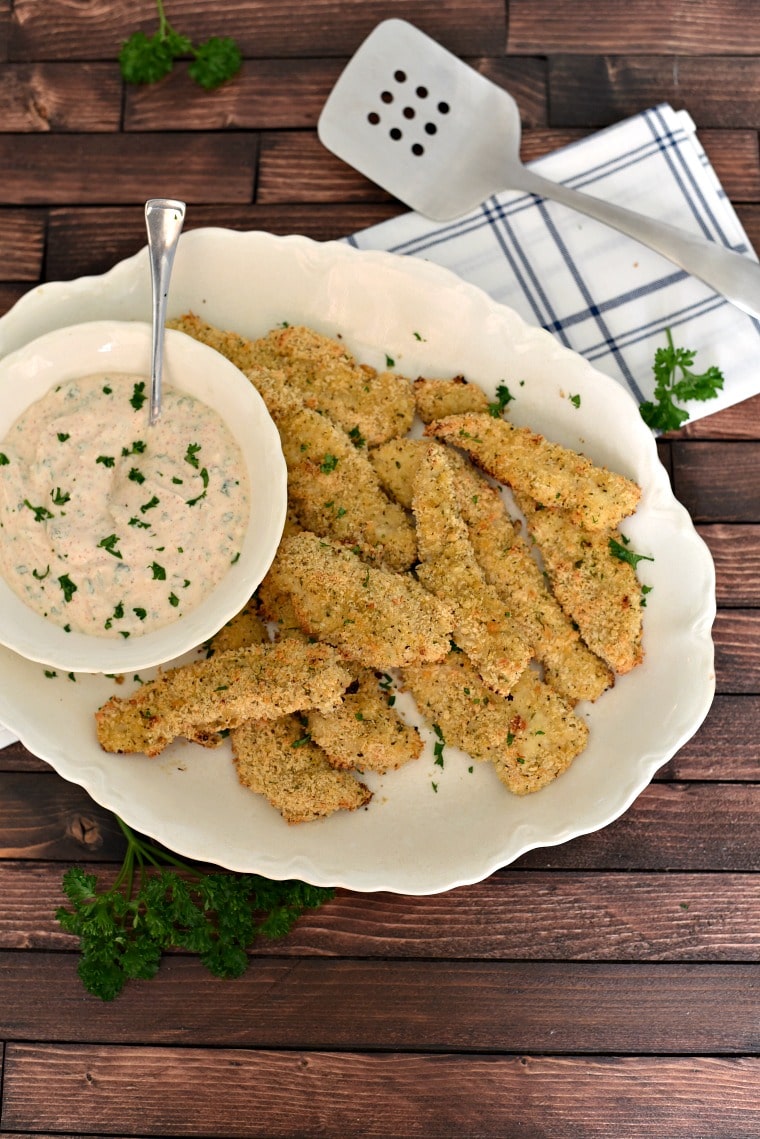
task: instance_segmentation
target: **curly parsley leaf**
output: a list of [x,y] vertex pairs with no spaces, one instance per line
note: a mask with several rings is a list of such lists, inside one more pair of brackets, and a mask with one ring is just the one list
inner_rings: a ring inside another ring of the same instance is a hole
[[112,886],[100,890],[97,877],[79,867],[70,868],[63,876],[63,888],[68,904],[57,909],[55,917],[64,930],[80,939],[79,977],[87,991],[107,1002],[114,999],[130,979],[149,979],[156,975],[164,951],[180,948],[198,955],[204,966],[216,977],[238,977],[248,968],[247,948],[256,937],[279,938],[287,934],[305,910],[316,908],[334,896],[334,891],[294,881],[273,882],[256,875],[206,871],[184,862],[135,834],[121,819],[116,818],[128,843],[123,863]]
[[715,398],[724,385],[724,375],[714,364],[701,373],[692,371],[696,354],[695,350],[675,347],[670,329],[665,329],[668,345],[656,349],[653,367],[655,379],[654,399],[640,403],[640,412],[646,424],[654,430],[665,431],[678,430],[689,418],[689,412],[679,405],[684,402],[696,400],[703,401]]
[[211,90],[220,86],[238,72],[242,65],[241,53],[235,41],[230,37],[212,37],[192,49],[195,58],[188,68],[189,74],[193,80],[206,90]]
[[610,536],[608,546],[611,554],[617,559],[628,563],[635,569],[640,561],[654,561],[655,559],[650,556],[637,554],[625,544],[619,542],[614,538]]
[[242,66],[242,56],[236,43],[231,37],[211,37],[197,45],[173,28],[166,17],[163,0],[155,0],[159,24],[152,37],[141,31],[133,33],[123,42],[118,57],[121,73],[126,82],[134,84],[151,84],[171,73],[176,59],[189,56],[194,58],[188,70],[192,79],[206,90],[212,90],[234,76]]
[[505,384],[499,384],[496,389],[496,394],[497,398],[495,402],[489,403],[488,408],[489,414],[495,418],[500,418],[505,408],[514,398]]

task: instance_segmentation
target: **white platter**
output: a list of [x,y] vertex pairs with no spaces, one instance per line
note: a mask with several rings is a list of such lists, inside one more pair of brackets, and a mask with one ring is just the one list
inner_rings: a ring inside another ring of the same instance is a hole
[[[554,845],[599,829],[618,817],[701,724],[714,696],[714,659],[711,629],[716,610],[713,561],[683,507],[674,499],[652,436],[627,392],[552,338],[447,271],[421,260],[294,237],[201,228],[183,235],[176,257],[169,316],[191,309],[208,321],[253,337],[283,322],[308,324],[329,335],[339,335],[361,361],[383,368],[388,355],[403,374],[444,377],[462,373],[489,391],[506,382],[514,396],[509,416],[637,480],[644,490],[640,507],[624,528],[635,550],[656,560],[639,564],[640,579],[650,586],[644,624],[645,662],[593,705],[579,707],[591,727],[589,747],[557,781],[534,796],[513,797],[499,784],[493,771],[446,746],[443,769],[435,765],[431,738],[420,761],[386,777],[365,777],[376,793],[367,809],[292,828],[266,803],[238,785],[227,746],[212,752],[178,741],[157,759],[105,755],[95,739],[93,712],[113,691],[129,692],[131,677],[118,691],[107,677],[45,677],[43,668],[6,650],[0,651],[0,719],[34,752],[133,827],[189,857],[278,879],[296,877],[315,884],[423,895],[480,880],[532,848]],[[0,357],[52,328],[92,319],[150,319],[149,266],[145,249],[102,276],[40,286],[22,299],[0,322]],[[398,704],[414,714],[405,697]]]

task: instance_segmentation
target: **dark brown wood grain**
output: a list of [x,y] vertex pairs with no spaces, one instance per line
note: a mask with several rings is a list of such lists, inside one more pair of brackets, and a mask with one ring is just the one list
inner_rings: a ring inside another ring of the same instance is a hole
[[[147,135],[84,134],[0,136],[0,167],[4,172],[3,194],[7,203],[21,205],[82,203],[89,204],[101,202],[105,196],[114,204],[132,203],[142,205],[148,197],[178,197],[189,202],[243,203],[252,200],[257,141],[255,135],[200,133],[192,135],[192,142],[183,134]],[[52,166],[58,173],[52,186],[48,174]]]
[[604,126],[664,102],[687,109],[699,128],[755,128],[757,97],[760,92],[760,59],[740,56],[720,57],[711,51],[697,58],[660,54],[642,56],[562,55],[552,60],[549,82],[552,126]]
[[699,533],[708,546],[715,562],[718,604],[728,608],[760,606],[760,525],[715,523],[698,527]]
[[704,440],[694,440],[686,444],[675,440],[672,445],[672,482],[675,493],[697,523],[716,522],[733,522],[752,523],[760,521],[760,443],[753,441],[726,442],[719,444]]
[[230,1138],[331,1136],[418,1139],[495,1135],[505,1139],[551,1135],[553,1139],[608,1139],[610,1117],[615,1119],[615,1135],[627,1139],[693,1139],[696,1118],[702,1135],[731,1135],[733,1139],[754,1139],[760,1114],[758,1061],[754,1058],[497,1056],[411,1055],[400,1057],[356,1053],[244,1051],[232,1048],[217,1050],[24,1044],[9,1045],[6,1060],[6,1127],[15,1131],[28,1128],[73,1132],[192,1136],[222,1133]]
[[734,611],[723,610],[718,612],[713,629],[713,635],[716,651],[716,671],[718,679],[718,691],[729,693],[757,693],[760,689],[760,664],[758,648],[760,644],[760,609],[743,609]]
[[[137,252],[146,242],[143,207],[135,205],[120,207],[64,207],[50,211],[48,253],[46,264],[46,280],[67,280],[78,276],[104,272],[118,261]],[[268,205],[226,205],[222,208],[213,205],[191,204],[186,215],[185,231],[204,226],[221,224],[228,228],[243,230],[260,230],[277,234],[299,233],[317,240],[335,240],[381,222],[404,211],[405,207],[388,200],[384,203],[292,203]]]
[[62,63],[11,64],[0,71],[0,128],[3,132],[118,131],[121,123],[122,81],[116,64],[84,63],[74,68]]
[[690,439],[737,440],[757,440],[760,436],[760,396],[755,396],[707,416],[687,423],[674,438]]
[[[681,872],[661,873],[569,871],[562,874],[505,869],[482,882],[428,897],[410,897],[385,893],[364,894],[340,889],[332,901],[303,916],[289,936],[274,944],[262,937],[249,948],[251,957],[301,956],[442,960],[565,960],[651,962],[662,961],[760,961],[760,904],[754,875]],[[0,915],[0,950],[78,950],[77,939],[63,932],[54,914],[66,902],[61,887],[63,868],[52,863],[0,861],[0,891],[5,903]],[[83,868],[97,876],[102,890],[111,885],[117,872],[112,864],[86,863]]]
[[[760,785],[725,783],[710,784],[657,782],[645,789],[624,815],[600,830],[556,847],[538,849],[522,856],[517,865],[523,868],[666,869],[736,871],[760,869],[760,845],[755,821],[760,804]],[[64,862],[79,857],[120,858],[124,847],[110,814],[92,802],[83,790],[47,772],[0,772],[0,801],[4,804],[0,832],[0,856],[6,858],[42,858],[52,862]]]
[[42,211],[11,209],[0,213],[0,272],[6,281],[37,282],[41,275],[44,248],[45,226],[45,219]]
[[258,958],[242,977],[221,982],[206,972],[195,958],[168,956],[153,980],[132,983],[123,1000],[110,1003],[83,994],[74,955],[39,951],[35,955],[0,952],[0,1007],[5,1010],[4,1039],[68,1042],[153,1043],[268,1048],[389,1049],[397,1051],[507,1051],[596,1052],[738,1054],[755,1051],[760,1043],[760,989],[757,965],[702,963],[489,962],[447,961]]
[[704,724],[665,767],[661,769],[658,778],[670,778],[680,780],[717,780],[756,781],[760,776],[760,753],[757,742],[760,738],[760,698],[756,695],[724,695],[718,694],[715,698]]
[[[237,0],[218,0],[210,6],[189,0],[173,0],[171,7],[172,25],[196,43],[211,36],[233,36],[247,58],[312,57],[350,55],[378,22],[392,15],[410,20],[460,55],[500,54],[506,39],[505,6],[502,0],[460,0],[442,5],[436,0],[395,0],[391,14],[382,0],[311,0],[307,6],[298,0],[282,0],[276,4],[263,0],[242,4]],[[122,41],[138,29],[151,36],[157,25],[154,0],[134,0],[127,8],[118,0],[104,0],[84,8],[59,0],[14,0],[9,32],[9,59],[115,59]]]
[[696,5],[687,0],[674,0],[666,4],[653,0],[602,0],[580,9],[570,0],[509,0],[508,51],[520,54],[588,54],[591,49],[597,52],[623,53],[632,56],[649,53],[673,52],[679,55],[756,55],[760,50],[760,37],[754,0],[706,0]]
[[3,805],[0,832],[0,855],[5,858],[44,858],[50,860],[74,860],[86,854],[102,858],[121,857],[124,849],[123,838],[110,812],[98,807],[80,787],[62,780],[52,772],[26,772],[0,773],[0,801]]

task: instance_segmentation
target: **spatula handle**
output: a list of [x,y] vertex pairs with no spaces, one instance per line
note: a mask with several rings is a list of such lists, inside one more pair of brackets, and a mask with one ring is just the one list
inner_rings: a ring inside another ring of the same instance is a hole
[[716,243],[694,235],[682,229],[546,179],[527,169],[523,169],[519,185],[510,184],[512,188],[523,190],[557,201],[575,210],[602,222],[648,246],[709,286],[743,311],[756,318],[760,318],[760,265],[750,258],[730,250]]

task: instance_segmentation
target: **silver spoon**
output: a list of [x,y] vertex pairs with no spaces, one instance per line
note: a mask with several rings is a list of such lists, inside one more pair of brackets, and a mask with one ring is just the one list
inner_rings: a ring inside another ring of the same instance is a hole
[[151,386],[149,413],[149,425],[155,424],[161,413],[161,383],[163,364],[164,329],[169,286],[176,247],[183,225],[186,207],[183,201],[159,198],[148,200],[145,205],[145,213],[152,283],[152,341]]

